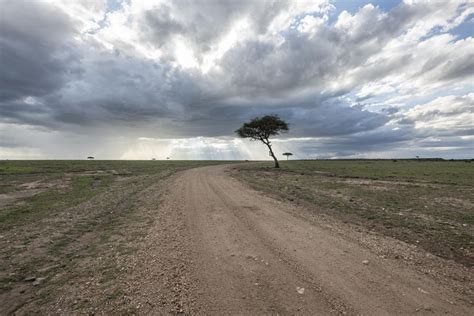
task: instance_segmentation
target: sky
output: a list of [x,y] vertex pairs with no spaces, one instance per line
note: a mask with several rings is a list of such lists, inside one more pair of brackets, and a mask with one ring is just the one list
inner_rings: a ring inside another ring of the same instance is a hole
[[249,119],[274,113],[289,123],[290,131],[275,138],[272,143],[277,155],[292,151],[294,159],[361,158],[410,158],[415,157],[474,158],[474,1],[407,1],[316,0],[312,1],[128,0],[0,0],[0,159],[83,159],[89,156],[104,159],[268,159],[268,152],[263,144],[237,138],[234,131]]

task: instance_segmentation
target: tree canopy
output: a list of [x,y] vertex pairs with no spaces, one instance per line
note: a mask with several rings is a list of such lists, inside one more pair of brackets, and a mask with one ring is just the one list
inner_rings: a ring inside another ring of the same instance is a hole
[[286,152],[281,155],[283,155],[287,157],[287,160],[290,158],[288,157],[294,155],[290,152]]
[[278,135],[283,132],[287,132],[289,129],[288,124],[276,115],[269,115],[262,117],[257,117],[253,119],[249,122],[242,125],[236,132],[240,137],[245,138],[250,138],[254,140],[267,141],[272,136]]
[[287,132],[289,128],[287,123],[281,119],[280,119],[278,115],[269,115],[261,117],[257,117],[253,119],[249,122],[243,124],[240,128],[235,131],[240,137],[245,138],[249,138],[252,140],[258,140],[263,142],[269,149],[270,156],[274,159],[275,164],[275,168],[279,168],[279,164],[277,159],[273,152],[270,140],[271,136],[279,135],[280,133]]

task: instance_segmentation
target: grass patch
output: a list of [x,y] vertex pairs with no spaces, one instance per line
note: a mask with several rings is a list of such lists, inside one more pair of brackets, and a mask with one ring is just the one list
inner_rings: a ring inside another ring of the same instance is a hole
[[14,185],[6,184],[0,184],[0,194],[4,194],[9,193],[16,191],[16,189]]
[[6,161],[0,161],[0,176],[45,175],[86,172],[91,171],[107,171],[114,170],[120,173],[127,173],[135,175],[151,174],[166,170],[176,170],[209,165],[213,165],[221,163],[229,163],[229,161],[182,161],[178,160],[156,161],[146,160],[148,161],[104,160],[94,160],[90,161],[82,160],[10,160]]
[[[322,173],[328,176],[356,178],[361,178],[392,181],[423,182],[446,184],[453,184],[473,186],[474,172],[474,164],[463,161],[427,161],[405,160],[397,160],[397,163],[390,160],[317,160],[313,161],[281,161],[281,172],[312,173]],[[273,170],[268,167],[268,163],[247,165],[252,169],[256,169],[260,170],[264,169]]]
[[77,204],[90,198],[109,186],[112,180],[112,176],[100,176],[100,186],[95,188],[93,184],[98,176],[77,176],[72,179],[70,188],[64,189],[57,189],[53,188],[45,191],[34,196],[24,199],[21,204],[15,204],[1,211],[0,216],[0,229],[4,230],[19,225],[51,215],[63,209]]

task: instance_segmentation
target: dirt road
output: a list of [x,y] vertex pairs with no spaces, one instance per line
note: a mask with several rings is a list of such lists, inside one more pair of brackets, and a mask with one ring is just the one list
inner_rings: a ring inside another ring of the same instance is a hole
[[[189,263],[193,266],[185,271],[180,282],[191,283],[195,290],[179,294],[180,306],[184,311],[213,314],[327,314],[331,313],[377,315],[400,314],[449,314],[468,315],[472,311],[470,303],[447,288],[440,285],[431,279],[395,261],[382,258],[350,238],[309,220],[294,211],[295,206],[263,196],[228,175],[224,165],[187,170],[181,173],[172,183],[163,205],[164,211],[184,221],[186,233],[180,232],[180,251],[190,251]],[[185,305],[187,301],[194,303],[191,307]]]

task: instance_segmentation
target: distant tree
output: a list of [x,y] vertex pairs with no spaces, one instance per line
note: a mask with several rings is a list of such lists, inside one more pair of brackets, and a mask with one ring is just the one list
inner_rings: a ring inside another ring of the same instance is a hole
[[287,160],[290,158],[288,157],[293,155],[293,154],[289,152],[288,152],[281,154],[287,157]]
[[92,156],[87,157],[88,160],[92,160],[96,159]]
[[245,138],[249,138],[252,140],[258,140],[262,142],[267,146],[269,150],[269,154],[273,159],[275,164],[275,168],[279,168],[279,164],[277,159],[273,151],[271,146],[270,137],[278,135],[283,132],[287,132],[289,129],[288,124],[276,115],[268,115],[263,117],[257,117],[253,119],[249,122],[243,124],[239,129],[235,131],[240,137]]

